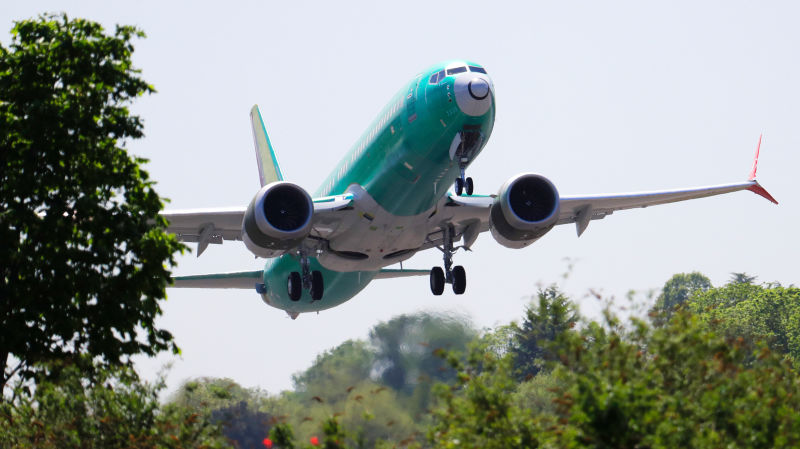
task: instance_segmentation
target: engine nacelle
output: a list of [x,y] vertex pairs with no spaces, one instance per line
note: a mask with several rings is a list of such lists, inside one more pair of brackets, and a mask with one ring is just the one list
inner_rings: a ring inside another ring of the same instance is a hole
[[536,241],[554,227],[559,217],[560,203],[559,195],[557,190],[550,180],[539,174],[525,173],[514,176],[504,183],[490,210],[490,227],[492,235],[497,242],[506,247],[515,249],[525,247]]
[[276,257],[297,246],[311,232],[312,217],[314,208],[311,196],[302,188],[289,182],[279,181],[268,184],[260,189],[247,208],[242,225],[242,239],[249,250],[255,255],[267,258]]

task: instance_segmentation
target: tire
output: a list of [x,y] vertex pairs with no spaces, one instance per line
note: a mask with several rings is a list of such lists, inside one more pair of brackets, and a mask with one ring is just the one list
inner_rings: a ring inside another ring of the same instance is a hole
[[455,183],[455,192],[457,196],[461,196],[463,191],[464,185],[464,181],[460,178],[456,178]]
[[300,275],[298,272],[291,272],[288,277],[287,282],[287,287],[288,293],[290,300],[294,301],[298,301],[302,294],[302,283]]
[[471,177],[467,177],[469,178],[466,178],[465,187],[465,191],[467,195],[472,195],[473,193],[473,188],[474,186],[473,181]]
[[463,266],[455,266],[452,271],[453,277],[453,291],[456,295],[460,295],[465,292],[466,284],[466,275]]
[[435,267],[431,269],[430,276],[430,284],[431,290],[434,295],[438,296],[442,294],[444,290],[445,280],[443,269],[440,267]]
[[311,281],[311,294],[312,300],[317,301],[322,299],[324,290],[324,286],[323,279],[322,275],[320,271],[313,271],[311,274],[312,278]]

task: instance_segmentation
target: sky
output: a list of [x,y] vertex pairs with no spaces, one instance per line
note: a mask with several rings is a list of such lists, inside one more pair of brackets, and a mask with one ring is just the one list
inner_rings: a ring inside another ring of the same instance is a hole
[[[519,319],[531,296],[542,286],[557,283],[591,316],[600,308],[590,290],[623,301],[631,290],[640,305],[675,273],[700,271],[720,286],[735,272],[745,272],[764,280],[799,285],[797,224],[800,220],[797,171],[800,164],[800,60],[798,56],[800,4],[791,1],[555,2],[404,1],[270,2],[147,1],[131,2],[32,0],[6,3],[0,11],[0,28],[11,30],[12,21],[58,11],[100,22],[112,31],[115,24],[136,25],[148,35],[135,43],[134,63],[159,93],[138,100],[131,109],[144,119],[146,138],[127,144],[135,155],[149,159],[146,168],[172,209],[246,205],[260,187],[247,112],[258,103],[285,177],[313,192],[393,94],[415,75],[436,62],[462,58],[484,64],[496,87],[496,121],[491,140],[467,172],[475,181],[477,193],[496,193],[505,180],[519,172],[538,172],[550,178],[562,194],[608,193],[697,186],[746,180],[759,136],[764,131],[758,179],[781,203],[778,207],[749,192],[619,213],[594,222],[579,239],[573,225],[559,226],[527,249],[511,250],[496,244],[488,233],[480,236],[471,253],[457,253],[455,261],[467,269],[467,293],[432,297],[425,277],[375,281],[356,297],[336,308],[290,320],[284,312],[265,305],[254,291],[169,290],[158,325],[172,331],[183,354],[135,359],[139,372],[150,380],[168,363],[167,384],[172,392],[186,379],[203,376],[222,377],[275,393],[292,387],[291,375],[309,367],[317,355],[349,339],[367,338],[370,327],[399,315],[425,311],[458,313],[483,329]],[[174,275],[261,269],[263,265],[238,242],[210,246],[200,259],[189,252],[179,258]],[[404,263],[405,268],[428,268],[441,264],[441,253],[429,250]],[[0,41],[7,46],[11,35],[3,30]]]

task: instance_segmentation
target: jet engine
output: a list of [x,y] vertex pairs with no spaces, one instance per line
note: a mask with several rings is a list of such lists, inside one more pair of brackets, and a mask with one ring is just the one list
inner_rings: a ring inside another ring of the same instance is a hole
[[504,183],[491,208],[490,215],[490,227],[492,235],[497,242],[506,247],[515,249],[526,247],[541,237],[554,227],[559,217],[560,203],[558,191],[549,179],[537,174],[525,173],[514,176]]
[[242,225],[242,239],[249,250],[257,256],[268,258],[279,256],[298,245],[310,232],[314,207],[310,195],[302,188],[292,183],[280,181],[268,184],[260,189],[247,208]]

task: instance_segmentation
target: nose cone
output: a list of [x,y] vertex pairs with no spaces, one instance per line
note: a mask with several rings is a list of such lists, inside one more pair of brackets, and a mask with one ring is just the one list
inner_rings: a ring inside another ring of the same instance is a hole
[[482,100],[486,98],[489,93],[489,85],[487,81],[481,78],[473,78],[468,84],[468,90],[471,96],[476,100]]
[[464,73],[455,80],[454,89],[457,104],[460,110],[464,113],[471,116],[482,116],[490,109],[492,102],[491,82],[486,74]]

